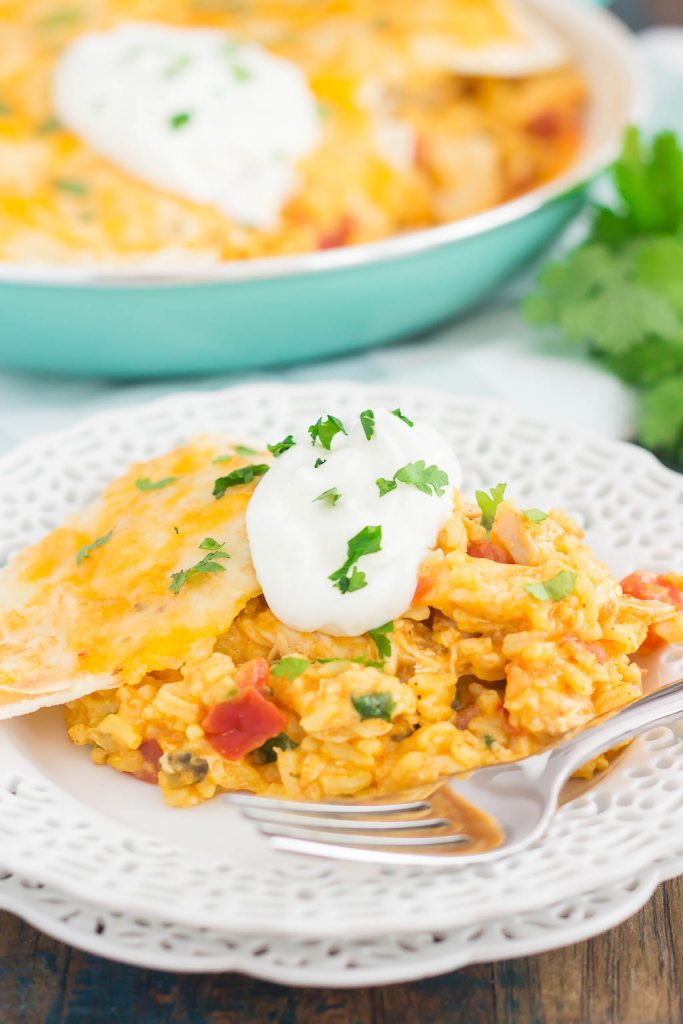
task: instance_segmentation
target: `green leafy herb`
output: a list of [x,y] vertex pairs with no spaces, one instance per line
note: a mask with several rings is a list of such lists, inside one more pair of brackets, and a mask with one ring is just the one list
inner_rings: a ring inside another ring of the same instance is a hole
[[329,576],[335,587],[343,593],[353,592],[364,588],[367,584],[365,574],[354,567],[360,558],[381,551],[382,526],[366,526],[347,542],[347,559],[341,567]]
[[317,661],[320,664],[328,664],[338,662],[348,662],[362,665],[366,667],[371,667],[380,670],[384,670],[384,662],[362,657],[336,657],[332,658],[318,658]]
[[683,148],[673,133],[664,131],[647,144],[636,128],[627,131],[622,152],[612,171],[618,200],[610,207],[594,206],[591,231],[585,243],[542,271],[536,292],[526,301],[526,317],[540,327],[556,327],[572,344],[579,344],[623,380],[641,390],[643,400],[637,438],[666,457],[683,464],[683,415],[680,411],[680,396],[683,392]]
[[244,82],[250,80],[252,76],[251,71],[243,65],[236,63],[232,65],[232,73],[236,80],[240,82]]
[[49,31],[74,25],[81,21],[83,17],[83,11],[78,8],[64,8],[46,16],[39,23],[39,28],[43,30]]
[[368,631],[368,635],[372,639],[376,646],[378,655],[382,658],[391,658],[392,648],[391,642],[387,635],[394,631],[394,625],[393,621],[389,621],[384,625]]
[[290,433],[281,441],[271,445],[267,445],[267,449],[276,457],[281,455],[295,445],[296,443],[292,435]]
[[190,112],[179,112],[169,117],[169,125],[171,129],[178,130],[185,127],[190,123],[192,116]]
[[376,479],[376,483],[379,491],[379,496],[382,497],[396,489],[398,485],[394,479],[380,478]]
[[400,408],[395,409],[391,411],[393,415],[400,419],[410,427],[414,427],[414,422],[402,413]]
[[192,64],[192,58],[187,54],[180,56],[169,65],[165,73],[165,78],[170,79],[174,78],[180,74]]
[[77,179],[66,179],[61,178],[53,180],[54,187],[59,191],[75,197],[83,197],[89,194],[89,186],[84,182]]
[[281,732],[276,736],[268,740],[253,753],[259,755],[262,763],[273,763],[277,761],[277,750],[291,750],[296,748],[299,744],[293,740],[285,733]]
[[573,592],[577,577],[577,573],[567,570],[562,570],[554,577],[546,581],[535,584],[527,584],[524,589],[530,594],[539,600],[545,602],[549,601],[558,602],[564,599]]
[[335,506],[342,496],[336,487],[332,487],[319,495],[313,502],[323,501],[327,503],[331,506]]
[[79,567],[85,559],[89,558],[93,551],[101,547],[109,541],[113,533],[113,529],[106,534],[100,537],[91,543],[81,548],[76,557],[76,563]]
[[308,432],[311,437],[313,446],[318,441],[324,449],[330,450],[332,439],[339,433],[348,434],[341,420],[334,416],[328,415],[325,419],[319,418],[317,422],[308,428]]
[[327,460],[319,458],[317,458],[315,463],[314,464],[314,468],[318,468],[326,463]]
[[475,493],[475,498],[481,511],[481,523],[488,535],[493,526],[497,510],[503,500],[506,489],[506,483],[500,483],[491,488],[490,494],[486,492],[478,490]]
[[250,457],[259,453],[254,449],[248,446],[237,444],[239,445],[235,445],[235,452],[242,457]]
[[175,482],[178,477],[167,477],[155,482],[148,478],[140,478],[136,480],[135,485],[140,491],[146,492],[160,490]]
[[368,409],[360,413],[360,420],[366,439],[370,441],[375,431],[375,418],[373,410]]
[[534,524],[538,524],[545,520],[548,517],[546,513],[539,509],[534,508],[523,510],[522,513],[525,519]]
[[56,118],[50,117],[39,123],[36,129],[37,135],[48,135],[60,130],[62,126]]
[[489,734],[485,734],[483,737],[483,741],[487,749],[491,750],[495,744],[495,740],[493,736]]
[[199,546],[200,550],[204,550],[208,553],[198,562],[189,568],[172,574],[171,579],[170,590],[176,593],[194,576],[200,574],[210,574],[224,572],[225,568],[219,560],[229,559],[230,555],[223,550],[225,543],[220,543],[210,537],[206,537]]
[[305,671],[310,666],[310,661],[306,659],[293,656],[287,656],[271,664],[270,668],[271,674],[277,678],[284,677],[291,681],[295,679]]
[[382,719],[388,722],[391,722],[395,704],[393,696],[389,693],[369,693],[359,696],[352,696],[351,701],[361,720],[374,719]]
[[263,464],[257,465],[249,465],[235,470],[227,475],[216,480],[214,485],[213,496],[217,499],[222,498],[227,490],[234,486],[250,483],[256,478],[265,474],[268,470],[270,466]]
[[436,466],[426,466],[425,460],[419,460],[403,467],[396,472],[394,479],[399,482],[414,486],[420,491],[428,495],[433,494],[439,497],[443,495],[449,482],[448,475]]

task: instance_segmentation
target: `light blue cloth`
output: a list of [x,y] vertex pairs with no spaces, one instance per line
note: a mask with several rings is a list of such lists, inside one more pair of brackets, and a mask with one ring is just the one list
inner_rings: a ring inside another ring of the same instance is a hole
[[[178,389],[215,388],[252,380],[304,381],[333,379],[439,387],[454,394],[502,399],[528,412],[617,438],[632,436],[637,400],[620,382],[585,359],[524,326],[518,310],[520,297],[529,291],[538,267],[533,267],[480,311],[427,337],[328,362],[275,370],[267,373],[220,376],[199,380],[126,384],[0,373],[0,451],[35,434],[64,426],[101,408],[142,402]],[[683,134],[683,29],[656,29],[641,36],[643,53],[652,73],[654,105],[649,128],[671,127]],[[581,230],[574,224],[570,236]]]

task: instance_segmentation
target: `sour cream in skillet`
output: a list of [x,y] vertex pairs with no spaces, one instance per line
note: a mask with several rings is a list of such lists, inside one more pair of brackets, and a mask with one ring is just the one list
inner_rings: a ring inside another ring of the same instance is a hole
[[[367,415],[342,424],[348,435],[337,429],[333,436],[325,416],[317,438],[299,432],[257,486],[247,510],[247,527],[256,573],[271,611],[285,624],[300,631],[322,631],[332,635],[356,636],[376,628],[404,613],[411,603],[416,587],[419,566],[451,513],[454,489],[462,483],[458,458],[443,437],[431,425],[410,424],[394,413],[375,409],[372,423]],[[366,551],[350,562],[349,556]]]
[[107,31],[84,33],[68,46],[57,65],[53,85],[54,108],[61,122],[99,153],[130,174],[151,185],[196,202],[212,205],[243,225],[266,229],[276,227],[283,205],[297,187],[296,163],[314,149],[321,133],[316,101],[300,68],[255,44],[238,42],[222,31],[130,22]]

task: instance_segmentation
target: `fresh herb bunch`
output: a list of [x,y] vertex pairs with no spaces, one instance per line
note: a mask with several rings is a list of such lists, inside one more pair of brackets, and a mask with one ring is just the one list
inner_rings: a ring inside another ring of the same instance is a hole
[[683,464],[683,148],[673,132],[662,132],[648,145],[636,127],[628,129],[621,155],[611,171],[619,199],[613,207],[595,206],[588,240],[560,261],[549,264],[540,275],[537,291],[526,301],[525,312],[529,321],[537,326],[557,326],[570,341],[584,345],[614,373],[642,392],[642,407],[638,427],[638,440],[667,459]]

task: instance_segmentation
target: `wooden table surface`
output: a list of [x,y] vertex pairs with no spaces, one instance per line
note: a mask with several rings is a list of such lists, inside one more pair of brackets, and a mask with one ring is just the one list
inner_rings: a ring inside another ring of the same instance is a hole
[[[680,1024],[683,1020],[683,879],[664,884],[641,912],[621,926],[590,941],[539,956],[469,967],[441,977],[411,984],[347,991],[290,989],[235,975],[182,975],[135,969],[82,953],[50,939],[8,913],[0,913],[0,1024]],[[683,0],[621,0],[615,6],[637,29],[651,22],[683,23]]]

